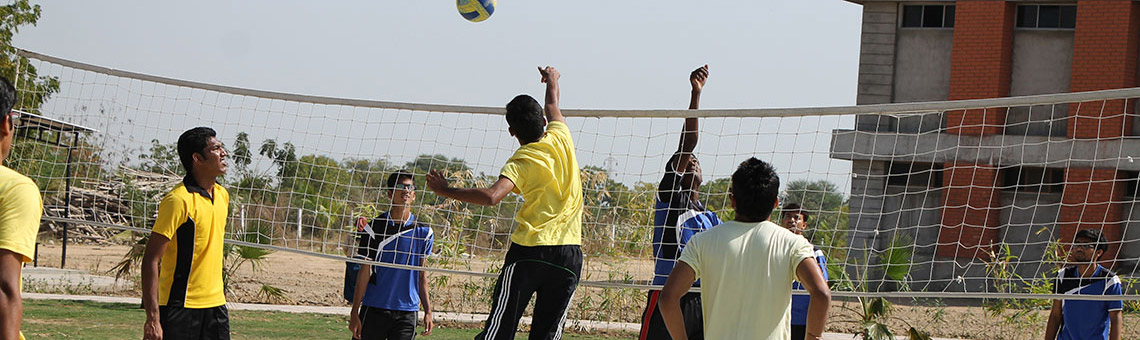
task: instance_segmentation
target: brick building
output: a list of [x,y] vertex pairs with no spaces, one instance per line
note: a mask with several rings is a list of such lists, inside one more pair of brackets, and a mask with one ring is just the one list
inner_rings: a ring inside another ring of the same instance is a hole
[[[902,117],[858,115],[855,129],[834,131],[831,157],[851,160],[853,170],[849,242],[853,248],[884,249],[898,233],[914,244],[916,266],[910,272],[916,280],[930,280],[932,287],[912,287],[926,290],[951,289],[960,285],[976,290],[986,285],[983,261],[1003,243],[1024,263],[1015,269],[1024,277],[1038,277],[1051,267],[1040,262],[1051,240],[1071,240],[1077,229],[1098,228],[1113,242],[1105,258],[1126,276],[1135,271],[1140,249],[1140,205],[1135,205],[1140,162],[1122,161],[1129,156],[1140,158],[1140,123],[1136,123],[1136,99],[953,111]],[[1030,1],[973,0],[969,1],[899,1],[849,0],[863,6],[863,16],[857,101],[858,105],[1007,97],[1137,87],[1140,55],[1140,2],[1126,0]],[[856,254],[874,263],[874,255]]]

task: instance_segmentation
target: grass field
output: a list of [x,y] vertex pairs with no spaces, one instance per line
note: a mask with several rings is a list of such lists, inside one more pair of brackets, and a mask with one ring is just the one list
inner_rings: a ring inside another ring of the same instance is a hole
[[[141,338],[142,325],[145,319],[143,311],[138,305],[118,304],[78,301],[38,300],[25,300],[22,330],[28,339],[134,339]],[[347,317],[338,315],[306,314],[254,311],[230,311],[232,339],[348,339]],[[469,328],[477,325],[438,323],[432,335],[423,339],[471,339],[478,333],[478,329]],[[585,340],[610,339],[604,336],[568,334],[564,338]],[[518,338],[526,339],[526,334],[520,333]]]

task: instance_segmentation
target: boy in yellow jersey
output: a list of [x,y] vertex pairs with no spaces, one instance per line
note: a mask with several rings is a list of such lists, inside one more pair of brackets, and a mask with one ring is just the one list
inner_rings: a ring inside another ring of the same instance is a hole
[[5,113],[0,120],[0,336],[4,339],[25,339],[20,332],[22,319],[21,272],[23,263],[32,261],[36,239],[42,212],[42,202],[38,187],[31,179],[1,164],[11,150],[19,114],[12,111],[15,101],[15,89],[6,78],[0,77],[0,112]]
[[573,140],[558,105],[559,92],[558,81],[561,74],[550,66],[538,69],[546,86],[545,109],[533,98],[527,95],[518,95],[506,107],[506,117],[510,134],[518,139],[521,146],[502,168],[499,180],[487,188],[452,188],[442,174],[434,170],[427,176],[429,189],[441,196],[481,205],[496,205],[510,192],[522,194],[524,203],[515,218],[519,225],[511,236],[511,244],[494,290],[492,308],[483,330],[475,339],[514,339],[518,323],[532,296],[536,296],[530,339],[560,339],[566,312],[577,286],[582,263],[581,238],[582,189]]
[[226,172],[226,151],[212,128],[198,127],[182,133],[177,143],[179,157],[187,173],[183,181],[164,197],[160,204],[156,222],[147,244],[142,266],[143,291],[142,299],[146,315],[143,339],[230,339],[229,323],[222,281],[223,240],[228,209],[229,193],[215,181]]

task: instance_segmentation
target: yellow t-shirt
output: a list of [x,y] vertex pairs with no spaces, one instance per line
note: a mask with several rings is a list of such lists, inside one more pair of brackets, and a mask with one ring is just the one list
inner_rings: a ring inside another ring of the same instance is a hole
[[705,339],[757,339],[784,340],[790,338],[790,319],[791,283],[796,279],[795,271],[800,262],[814,257],[813,246],[803,237],[795,234],[771,222],[747,223],[730,221],[698,234],[691,239],[678,260],[692,267],[702,286],[702,301]]
[[35,244],[43,208],[41,196],[37,186],[31,179],[7,167],[0,165],[0,249],[8,250],[20,255],[23,262],[31,262],[34,257]]
[[[35,244],[40,224],[43,209],[41,196],[37,186],[31,179],[5,166],[0,165],[0,248],[20,255],[23,262],[31,262],[35,256]],[[23,340],[24,336],[19,332],[19,339]],[[22,292],[22,279],[20,284]]]
[[513,181],[515,186],[514,192],[522,195],[525,201],[516,216],[518,226],[511,236],[512,242],[525,246],[581,245],[582,189],[578,164],[576,160],[574,144],[569,129],[564,123],[555,121],[548,124],[546,132],[539,141],[521,146],[502,168],[501,175]]
[[212,200],[208,192],[195,184],[187,177],[186,181],[177,185],[161,201],[153,232],[166,236],[170,241],[162,257],[159,275],[159,305],[189,308],[211,308],[226,304],[222,281],[223,243],[229,200],[228,192],[220,185],[214,184],[214,196]]

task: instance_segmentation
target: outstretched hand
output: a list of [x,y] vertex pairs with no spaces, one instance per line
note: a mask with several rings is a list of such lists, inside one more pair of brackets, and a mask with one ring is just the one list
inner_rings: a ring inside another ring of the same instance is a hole
[[449,182],[443,174],[437,170],[431,170],[426,176],[426,180],[428,188],[434,192],[438,194],[449,189]]
[[544,83],[557,82],[560,77],[560,74],[554,67],[550,66],[543,67],[539,66],[538,69],[541,75],[541,82]]
[[701,91],[707,80],[708,74],[708,64],[698,68],[691,72],[689,79],[692,86],[692,91]]

